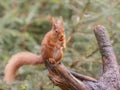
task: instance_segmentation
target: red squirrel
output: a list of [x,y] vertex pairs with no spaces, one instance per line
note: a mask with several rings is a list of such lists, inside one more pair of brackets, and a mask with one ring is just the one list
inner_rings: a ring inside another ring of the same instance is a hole
[[33,65],[44,64],[45,59],[46,60],[49,60],[49,62],[54,63],[59,62],[61,59],[63,55],[63,51],[66,47],[66,42],[63,21],[62,17],[60,17],[60,20],[56,20],[56,19],[52,17],[51,16],[50,21],[52,24],[52,29],[48,32],[47,32],[42,41],[41,46],[41,55],[36,55],[32,53],[28,52],[24,52],[18,53],[12,56],[9,61],[5,68],[4,75],[5,73],[4,80],[7,84],[11,85],[15,77],[16,71],[21,67],[24,65]]

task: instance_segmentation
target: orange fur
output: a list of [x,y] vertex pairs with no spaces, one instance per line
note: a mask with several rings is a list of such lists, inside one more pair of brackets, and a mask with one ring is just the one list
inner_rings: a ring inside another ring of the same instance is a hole
[[61,60],[63,53],[63,49],[66,48],[66,43],[64,29],[63,23],[63,19],[61,18],[60,17],[60,21],[57,21],[53,18],[51,18],[50,21],[52,24],[52,28],[45,36],[42,41],[41,46],[41,55],[36,55],[32,53],[28,52],[23,52],[13,55],[9,61],[5,68],[5,75],[4,79],[8,84],[12,84],[13,81],[15,76],[16,71],[22,66],[25,65],[35,65],[44,63],[45,60],[49,60],[51,63],[55,62],[59,62]]
[[4,80],[8,83],[6,84],[11,84],[13,82],[15,75],[16,72],[21,66],[26,65],[35,65],[43,63],[40,56],[33,54],[29,52],[22,52],[17,54],[16,54],[12,56],[5,68],[5,73],[4,71],[5,75]]

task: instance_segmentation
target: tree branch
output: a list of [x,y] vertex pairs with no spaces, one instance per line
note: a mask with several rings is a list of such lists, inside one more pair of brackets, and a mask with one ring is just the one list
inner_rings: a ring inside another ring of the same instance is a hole
[[63,90],[87,90],[87,88],[85,84],[81,81],[80,81],[73,76],[66,68],[62,63],[58,63],[53,65],[54,64],[52,64],[47,61],[46,60],[45,64],[49,72],[49,77],[53,82],[54,84],[58,86]]
[[97,80],[96,79],[89,76],[84,75],[76,73],[77,72],[70,71],[71,74],[78,79],[82,81],[85,81],[83,80],[88,81],[97,82]]
[[111,42],[109,38],[108,34],[103,26],[98,25],[97,27],[96,25],[94,32],[97,39],[100,51],[102,57],[103,65],[103,72],[109,71],[111,68],[113,71],[113,68],[117,68],[118,66],[117,67],[117,62],[115,54],[112,47]]
[[[90,53],[90,54],[85,57],[88,58],[94,55],[99,49],[100,48],[96,48],[95,50]],[[114,40],[114,36],[117,34],[115,33],[109,38],[114,41],[111,42],[112,44],[113,45],[118,41]]]

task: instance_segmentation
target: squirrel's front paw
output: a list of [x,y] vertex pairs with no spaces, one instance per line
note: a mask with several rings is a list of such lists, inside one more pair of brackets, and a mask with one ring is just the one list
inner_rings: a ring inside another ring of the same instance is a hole
[[49,62],[53,64],[57,63],[56,62],[54,58],[49,58]]
[[57,45],[56,48],[59,49],[62,47],[59,45]]

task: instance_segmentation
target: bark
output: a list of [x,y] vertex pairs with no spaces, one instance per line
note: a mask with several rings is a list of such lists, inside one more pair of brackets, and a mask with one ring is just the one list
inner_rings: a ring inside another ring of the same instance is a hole
[[115,54],[113,50],[111,42],[109,38],[109,36],[106,30],[103,26],[98,25],[96,26],[95,27],[94,31],[98,44],[102,59],[103,65],[103,72],[101,76],[100,76],[98,80],[95,79],[91,77],[76,73],[76,72],[69,71],[65,66],[61,63],[52,64],[47,61],[45,62],[46,66],[48,69],[49,73],[49,77],[52,82],[57,86],[58,86],[63,90],[120,90],[120,73],[119,66],[117,62]]
[[45,62],[47,69],[48,67],[49,75],[50,81],[51,79],[53,83],[58,86],[63,90],[87,90],[87,86],[82,82],[77,79],[71,74],[69,70],[67,70],[65,66],[61,63],[54,64],[54,65],[50,63],[47,61]]

